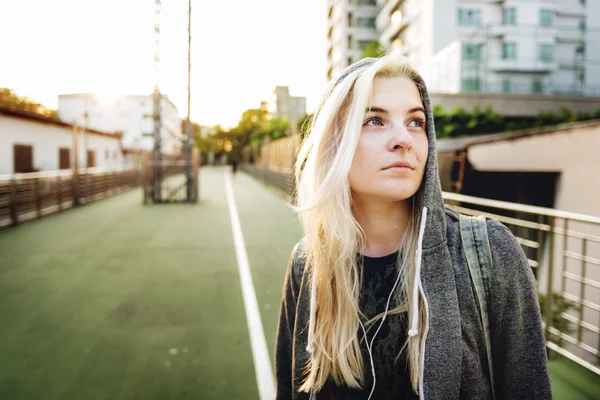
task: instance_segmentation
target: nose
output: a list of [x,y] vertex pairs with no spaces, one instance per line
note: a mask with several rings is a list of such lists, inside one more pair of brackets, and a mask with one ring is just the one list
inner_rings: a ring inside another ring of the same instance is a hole
[[411,150],[413,143],[413,139],[411,134],[403,124],[399,124],[392,127],[391,131],[392,135],[389,142],[389,150],[393,151],[401,149],[404,150]]

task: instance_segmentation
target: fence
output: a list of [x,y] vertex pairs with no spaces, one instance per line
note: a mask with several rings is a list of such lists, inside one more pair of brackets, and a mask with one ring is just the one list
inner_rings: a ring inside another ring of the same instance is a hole
[[119,193],[123,191],[140,185],[142,177],[141,169],[133,167],[118,167],[116,168],[97,168],[81,169],[78,174],[74,174],[72,170],[39,172],[5,175],[0,175],[0,229],[17,225],[23,222],[34,219]]
[[[525,251],[537,282],[547,346],[551,350],[600,375],[600,217],[577,214],[546,208],[479,198],[452,193],[443,192],[444,201],[448,207],[466,215],[487,215],[505,224],[513,233]],[[295,190],[292,174],[272,171],[246,164],[241,169],[270,186],[276,187],[292,197]]]

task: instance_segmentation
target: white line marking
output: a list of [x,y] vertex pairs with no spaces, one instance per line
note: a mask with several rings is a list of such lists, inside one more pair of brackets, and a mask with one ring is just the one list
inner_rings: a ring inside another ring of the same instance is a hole
[[273,400],[276,396],[276,387],[269,355],[254,287],[240,222],[233,192],[230,175],[226,171],[225,176],[227,196],[238,265],[249,333],[259,394],[261,400]]

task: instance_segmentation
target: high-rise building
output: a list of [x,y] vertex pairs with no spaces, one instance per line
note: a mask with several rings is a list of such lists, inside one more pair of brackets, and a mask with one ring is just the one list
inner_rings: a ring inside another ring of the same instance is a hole
[[378,39],[378,34],[376,28],[376,18],[378,14],[378,8],[376,0],[327,0],[327,79],[329,80],[346,67],[359,59],[362,52],[368,43]]
[[[378,0],[373,7],[377,10],[376,26],[377,38],[386,49],[399,48],[423,75],[431,92],[448,93],[482,92],[487,93],[556,94],[600,96],[600,0],[470,0]],[[345,23],[335,20],[336,10],[357,7],[358,0],[329,1],[329,10],[331,31],[345,28]],[[334,39],[329,51],[335,55],[340,47]],[[333,41],[329,33],[328,42]]]
[[[273,117],[281,117],[293,122],[298,121],[306,114],[306,97],[301,97],[291,96],[287,86],[276,86],[274,93],[275,98],[274,105]],[[261,102],[261,110],[265,106]]]
[[382,33],[380,39],[385,46],[399,46],[412,62],[423,74],[431,91],[441,93],[473,92],[539,94],[578,94],[600,96],[600,0],[566,0],[478,1],[462,2],[455,0],[391,0],[383,1],[378,23]]

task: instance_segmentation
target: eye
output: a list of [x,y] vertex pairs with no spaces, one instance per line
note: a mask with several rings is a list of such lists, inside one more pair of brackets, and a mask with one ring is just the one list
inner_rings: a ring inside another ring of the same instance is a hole
[[363,125],[364,126],[382,126],[383,124],[380,118],[375,117],[367,120]]
[[409,127],[416,128],[422,128],[425,126],[425,122],[423,119],[419,118],[414,118],[416,119],[412,119],[409,123]]

